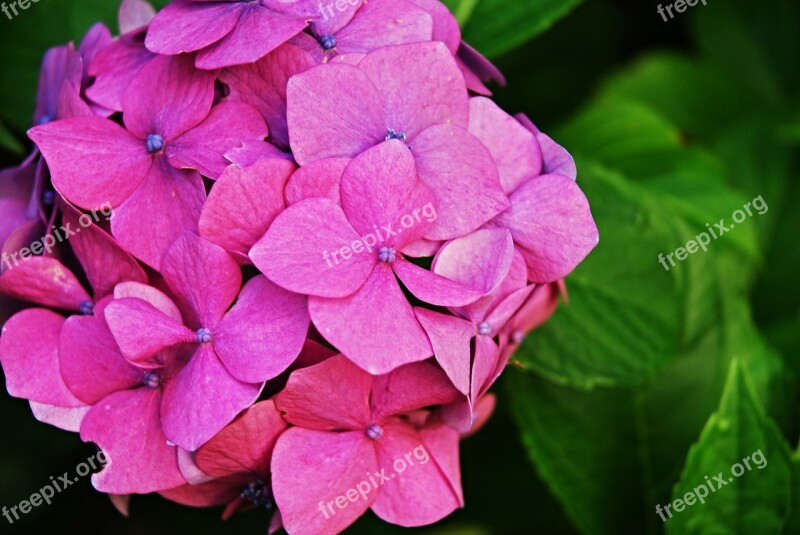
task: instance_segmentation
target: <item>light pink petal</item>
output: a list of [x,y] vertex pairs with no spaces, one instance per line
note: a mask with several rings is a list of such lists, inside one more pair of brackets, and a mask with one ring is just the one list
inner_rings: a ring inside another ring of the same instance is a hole
[[179,170],[172,167],[162,158],[157,158],[142,184],[130,198],[116,209],[116,214],[111,223],[112,234],[125,249],[138,258],[157,270],[161,265],[163,255],[173,242],[184,232],[196,232],[200,213],[206,196],[201,177],[196,172],[188,170]]
[[248,141],[261,141],[267,136],[268,130],[261,115],[249,105],[237,102],[223,102],[213,108],[210,114],[201,124],[177,138],[166,146],[166,155],[171,165],[178,168],[192,168],[211,178],[218,179],[229,163],[225,157],[226,153]]
[[491,393],[487,393],[479,399],[474,408],[474,422],[471,429],[465,433],[462,433],[462,438],[467,438],[479,432],[489,420],[493,414],[496,407],[497,401],[496,396]]
[[373,421],[379,422],[390,416],[415,411],[430,406],[448,404],[458,399],[459,395],[444,372],[432,363],[428,362],[419,362],[406,365],[396,369],[390,373],[375,377],[372,389],[371,403]]
[[316,63],[310,55],[298,47],[291,44],[285,44],[273,51],[267,56],[252,64],[233,67],[223,70],[220,74],[220,80],[227,85],[230,91],[229,100],[245,102],[259,110],[268,124],[271,141],[281,148],[289,148],[289,140],[286,113],[286,103],[287,81],[293,76],[314,67]]
[[500,356],[500,352],[498,346],[492,339],[487,336],[479,336],[476,338],[475,351],[475,356],[473,364],[471,392],[470,399],[473,405],[478,399],[482,395],[487,391],[497,377],[494,373],[497,367]]
[[307,297],[289,292],[277,286],[262,276],[257,276],[246,283],[235,306],[225,316],[214,332],[214,348],[230,373],[239,380],[251,383],[260,383],[278,376],[287,369],[298,356],[303,348],[310,322],[307,307]]
[[[477,325],[488,318],[510,295],[524,289],[528,286],[527,269],[524,258],[518,249],[514,248],[511,265],[507,275],[500,285],[487,295],[465,307],[452,311],[456,314],[469,319]],[[436,258],[433,265],[436,270]],[[502,305],[507,309],[509,305]]]
[[477,332],[474,324],[457,317],[419,308],[415,309],[417,318],[427,333],[433,348],[435,358],[457,389],[464,395],[469,395],[471,356],[470,342]]
[[59,355],[60,371],[64,381],[74,395],[85,403],[92,405],[113,392],[142,386],[144,377],[144,371],[135,367],[125,360],[103,318],[99,316],[72,316],[67,319],[62,328],[59,341]]
[[531,284],[514,292],[502,299],[486,318],[485,321],[490,325],[491,329],[490,335],[495,336],[503,330],[513,316],[527,300],[530,296],[536,286]]
[[208,441],[228,424],[243,410],[253,404],[259,396],[261,385],[243,383],[232,377],[219,359],[210,345],[204,344],[199,347],[185,367],[175,376],[166,382],[161,410],[164,433],[171,442],[189,451],[194,451]]
[[566,176],[573,179],[577,178],[577,169],[573,158],[567,151],[548,136],[540,131],[530,120],[525,114],[519,114],[515,117],[523,126],[535,134],[543,155],[543,174],[558,174]]
[[92,476],[92,483],[98,491],[115,494],[146,493],[175,487],[185,483],[177,466],[176,448],[169,445],[161,430],[160,411],[161,391],[143,387],[133,390],[121,391],[110,395],[93,407],[85,417],[81,427],[81,440],[96,443],[106,455],[107,463],[102,471]]
[[293,205],[305,199],[319,197],[327,198],[337,204],[341,204],[340,193],[341,177],[350,160],[345,158],[330,158],[309,163],[295,171],[289,180],[285,190],[286,201],[288,205]]
[[267,474],[276,441],[287,427],[287,423],[283,420],[273,401],[269,400],[255,404],[198,450],[196,457],[197,466],[210,476],[221,477],[236,474]]
[[52,258],[42,257],[31,257],[4,272],[0,277],[0,293],[22,300],[29,301],[45,306],[67,310],[76,311],[80,309],[81,305],[91,299],[74,274],[58,261]]
[[386,265],[378,265],[362,287],[351,296],[339,299],[313,297],[309,298],[309,309],[313,323],[323,337],[358,366],[374,375],[386,373],[404,364],[424,360],[432,355],[432,349],[425,333],[414,316],[411,306],[402,291],[390,267]]
[[501,183],[505,192],[509,194],[524,182],[539,175],[542,169],[542,153],[533,133],[528,130],[491,100],[484,97],[475,97],[470,100],[470,116],[469,131],[487,147],[497,164]]
[[291,154],[282,152],[278,147],[266,142],[246,142],[240,146],[230,150],[225,154],[225,158],[230,162],[243,168],[249,167],[266,158],[280,158],[295,163]]
[[221,248],[190,233],[185,233],[171,246],[164,259],[162,273],[171,290],[176,294],[186,309],[193,311],[202,327],[212,329],[217,326],[223,315],[238,295],[242,282],[241,270],[231,256]]
[[39,421],[53,426],[66,431],[78,433],[82,422],[85,416],[92,407],[86,405],[78,407],[62,407],[30,401],[29,403],[34,417]]
[[[394,524],[407,527],[427,525],[439,521],[461,506],[462,502],[460,497],[453,489],[451,482],[425,447],[417,430],[409,424],[394,418],[384,425],[384,434],[376,443],[378,466],[385,469],[391,480],[379,487],[378,496],[372,505],[372,509],[381,519]],[[455,432],[451,435],[454,446],[457,450],[458,436]],[[406,458],[408,452],[414,452],[413,456]],[[401,459],[402,463],[395,460]]]
[[199,69],[212,69],[255,62],[288,41],[307,27],[307,22],[301,17],[281,14],[257,4],[251,8],[245,8],[238,22],[231,32],[219,41],[199,52],[197,56],[196,64]]
[[169,317],[147,302],[137,298],[126,298],[111,302],[105,309],[105,317],[112,334],[125,358],[135,363],[144,362],[163,350],[176,345],[196,342],[196,334],[180,323]]
[[433,241],[422,239],[414,242],[405,247],[402,251],[405,256],[413,258],[420,258],[433,257],[442,246],[442,242],[438,241]]
[[530,280],[543,283],[555,281],[569,274],[599,242],[598,230],[593,220],[588,201],[574,180],[560,175],[544,175],[521,186],[511,197],[512,207],[497,219],[498,223],[508,227],[516,244],[520,246],[528,267]]
[[422,216],[422,212],[433,208],[433,196],[430,190],[419,181],[411,152],[400,140],[392,140],[378,145],[365,151],[350,162],[342,175],[340,188],[342,207],[349,221],[361,236],[370,236],[379,244],[375,247],[388,246],[400,251],[407,244],[422,238],[430,229],[432,222]]
[[204,206],[199,223],[200,236],[232,253],[234,252],[246,258],[251,248],[265,233],[274,219],[285,207],[283,193],[288,179],[295,167],[290,161],[276,158],[267,158],[250,167],[243,169],[235,165],[228,166],[214,185]]
[[156,11],[146,0],[123,0],[118,13],[118,21],[120,33],[124,34],[147,25],[155,17]]
[[[387,137],[387,128],[381,94],[363,71],[353,66],[342,64],[329,64],[319,66],[289,80],[287,92],[287,115],[292,151],[298,163],[302,165],[321,159],[335,157],[354,157]],[[393,65],[390,72],[397,73],[398,69]]]
[[[339,533],[351,524],[367,510],[376,498],[378,492],[370,486],[369,476],[378,471],[375,449],[371,440],[367,438],[363,431],[335,433],[298,428],[292,428],[285,432],[278,441],[273,458],[273,490],[286,530],[294,535],[311,535],[323,533]],[[364,490],[369,485],[371,491],[363,496],[356,491],[353,500],[348,500],[345,495],[360,484]],[[335,501],[340,496],[344,498],[338,502],[345,505],[343,509],[338,508]]]
[[315,366],[293,371],[285,388],[275,399],[275,405],[289,423],[302,427],[326,431],[342,429],[364,430],[372,423],[370,408],[370,395],[373,383],[372,377],[342,356],[334,356]]
[[144,141],[137,138],[112,121],[97,117],[79,117],[37,126],[27,133],[41,151],[49,167],[54,187],[71,202],[87,209],[94,209],[106,203],[116,206],[129,197],[141,184],[152,165],[152,156],[147,152]]
[[95,77],[95,81],[86,91],[86,96],[94,102],[114,111],[122,111],[122,96],[134,76],[155,56],[144,47],[144,31],[123,36],[103,49],[92,62],[90,66],[90,75]]
[[433,20],[433,40],[443,42],[454,55],[457,51],[461,42],[461,33],[458,22],[455,17],[450,11],[445,4],[437,0],[406,0],[429,13]]
[[60,315],[44,309],[29,309],[16,314],[4,324],[0,338],[0,360],[6,380],[6,388],[11,396],[62,407],[79,407],[85,405],[70,392],[60,374],[58,356],[58,341],[64,318]]
[[215,478],[207,474],[200,469],[196,464],[194,459],[197,452],[189,452],[178,447],[177,454],[179,468],[183,476],[190,485],[199,485],[211,481]]
[[123,119],[126,127],[136,136],[144,140],[151,134],[160,134],[168,144],[178,136],[200,124],[209,115],[214,97],[214,83],[216,73],[197,70],[190,56],[158,56],[143,66],[132,80],[122,96]]
[[169,3],[150,23],[146,40],[146,47],[154,53],[172,55],[199,50],[218,41],[227,35],[236,25],[241,15],[242,5],[238,2],[197,2],[185,0],[181,0]]
[[[251,250],[250,256],[256,266],[272,281],[289,290],[297,293],[327,297],[341,297],[350,295],[364,283],[376,262],[376,256],[366,251],[359,236],[347,220],[341,208],[328,199],[315,198],[303,201],[290,207],[277,217],[266,234]],[[353,252],[352,244],[362,245],[361,252]],[[340,253],[347,246],[350,255]]]
[[525,335],[541,325],[551,316],[557,307],[562,293],[559,287],[559,283],[553,283],[537,286],[526,303],[521,307],[512,319],[508,326],[509,334],[513,344],[520,344]]
[[439,306],[464,306],[477,300],[487,292],[483,289],[471,287],[461,283],[434,273],[402,259],[398,259],[393,266],[397,276],[414,296],[426,303]]
[[350,23],[336,33],[337,48],[341,53],[368,52],[386,46],[430,41],[433,33],[433,21],[430,15],[424,11],[403,0],[389,1],[366,2]]
[[134,282],[126,282],[117,285],[114,291],[114,298],[120,300],[126,298],[137,298],[148,302],[168,317],[173,319],[179,323],[183,323],[182,316],[177,306],[168,296],[161,291],[151,286]]
[[439,125],[426,130],[413,141],[413,149],[420,178],[435,192],[438,221],[426,238],[436,240],[443,240],[461,237],[475,230],[509,207],[509,202],[500,185],[497,168],[491,155],[481,142],[464,129],[448,125]]
[[450,484],[452,490],[459,502],[459,507],[464,507],[464,500],[461,479],[459,457],[459,437],[457,432],[448,426],[441,423],[436,423],[422,428],[418,431],[426,450],[439,467]]

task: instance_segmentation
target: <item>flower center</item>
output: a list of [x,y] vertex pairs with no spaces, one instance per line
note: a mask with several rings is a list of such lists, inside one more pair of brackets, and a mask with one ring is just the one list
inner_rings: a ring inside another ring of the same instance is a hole
[[145,143],[147,151],[152,154],[160,152],[164,146],[164,140],[162,136],[158,134],[150,134],[147,138]]
[[205,328],[201,328],[196,332],[196,337],[197,343],[201,344],[205,344],[213,342],[213,335],[210,329]]
[[491,333],[492,329],[490,324],[486,321],[482,321],[478,326],[478,333],[481,335],[488,335]]
[[366,436],[373,440],[377,440],[381,438],[383,431],[382,427],[375,423],[372,423],[365,431]]
[[394,129],[390,128],[388,130],[388,134],[385,139],[386,141],[395,140],[399,140],[407,143],[407,135],[402,132],[396,132]]
[[337,47],[337,42],[335,36],[331,34],[327,34],[319,37],[319,42],[325,51],[331,50]]
[[149,388],[154,389],[159,388],[162,384],[163,380],[160,374],[156,371],[150,371],[145,373],[143,381],[144,385]]
[[248,485],[241,493],[241,498],[257,506],[263,506],[267,509],[272,509],[274,505],[272,494],[264,482],[258,479]]
[[94,303],[90,301],[85,301],[80,304],[79,310],[81,314],[85,316],[92,315],[94,310]]
[[378,254],[378,258],[380,262],[388,264],[393,264],[396,259],[396,251],[392,248],[384,246],[379,250]]

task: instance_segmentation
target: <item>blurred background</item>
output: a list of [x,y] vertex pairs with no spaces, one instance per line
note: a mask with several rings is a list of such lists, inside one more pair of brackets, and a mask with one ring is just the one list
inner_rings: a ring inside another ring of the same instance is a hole
[[[462,442],[462,475],[467,506],[436,526],[415,531],[433,535],[519,534],[800,533],[799,379],[800,369],[800,248],[797,237],[800,230],[800,4],[796,1],[707,0],[665,21],[651,0],[451,0],[446,2],[463,23],[465,39],[494,60],[508,78],[507,88],[495,88],[497,101],[510,113],[523,112],[577,157],[580,184],[588,196],[601,233],[600,246],[567,281],[570,298],[547,325],[533,333],[494,389],[500,401],[492,421],[477,435]],[[17,164],[31,148],[24,134],[32,116],[39,65],[46,48],[79,38],[98,19],[116,31],[116,0],[65,0],[34,4],[11,21],[0,15],[0,165]],[[134,497],[129,520],[120,516],[105,496],[93,491],[87,477],[10,526],[0,518],[0,533],[41,533],[48,529],[95,534],[266,533],[268,514],[254,510],[222,523],[219,510],[193,510],[153,496]],[[36,422],[26,402],[1,395],[0,406],[4,438],[0,444],[0,505],[12,506],[95,452],[73,435]],[[747,474],[706,503],[692,506],[664,524],[654,510],[760,448],[770,465]],[[770,210],[753,216],[668,272],[658,262],[659,253],[668,254],[760,195]],[[355,534],[392,534],[406,531],[367,515],[348,531]]]

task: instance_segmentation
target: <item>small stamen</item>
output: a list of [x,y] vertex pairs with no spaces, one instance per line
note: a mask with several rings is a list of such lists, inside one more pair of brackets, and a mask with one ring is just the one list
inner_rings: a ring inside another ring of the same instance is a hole
[[335,36],[331,34],[322,35],[319,39],[319,41],[324,50],[328,51],[333,49],[337,47],[337,42]]
[[148,152],[152,154],[160,152],[164,146],[164,140],[162,136],[158,134],[149,134],[146,140],[146,148]]
[[379,251],[378,256],[379,261],[383,263],[392,264],[396,261],[396,251],[392,248],[383,246]]
[[201,344],[205,344],[213,342],[213,335],[210,329],[205,328],[201,328],[196,332],[196,337],[197,343]]
[[478,333],[481,335],[489,335],[492,331],[491,325],[486,321],[484,321],[478,324]]
[[79,307],[80,313],[85,316],[92,315],[94,310],[94,306],[95,306],[93,302],[87,300],[81,303]]
[[262,506],[269,510],[274,507],[274,503],[272,494],[267,486],[259,478],[248,485],[241,493],[241,498],[257,506]]
[[154,389],[159,388],[162,384],[163,380],[160,374],[156,371],[150,371],[145,373],[143,383],[147,388]]
[[373,423],[367,428],[365,432],[366,436],[373,440],[377,440],[381,438],[383,431],[382,427],[375,423]]

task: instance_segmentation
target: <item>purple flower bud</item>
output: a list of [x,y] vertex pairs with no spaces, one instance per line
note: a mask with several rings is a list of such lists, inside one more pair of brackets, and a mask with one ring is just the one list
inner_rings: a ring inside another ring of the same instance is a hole
[[146,147],[148,152],[152,154],[160,152],[164,146],[164,140],[162,136],[158,134],[149,134],[146,140]]
[[205,344],[213,342],[213,335],[210,329],[205,328],[201,328],[196,332],[196,337],[197,343],[201,344]]
[[375,423],[373,423],[366,429],[365,433],[369,438],[373,440],[377,440],[381,438],[383,431],[382,427]]
[[379,251],[378,258],[380,262],[390,264],[394,263],[396,259],[396,251],[389,247],[382,247]]

